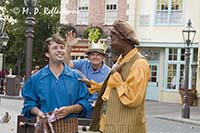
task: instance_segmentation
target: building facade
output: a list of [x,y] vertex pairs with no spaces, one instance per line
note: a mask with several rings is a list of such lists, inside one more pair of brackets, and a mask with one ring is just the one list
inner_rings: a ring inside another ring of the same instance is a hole
[[141,53],[146,56],[150,65],[151,73],[151,77],[149,81],[147,92],[146,99],[166,102],[179,103],[181,102],[179,91],[180,88],[184,88],[185,60],[185,47],[186,45],[183,40],[182,34],[182,30],[187,23],[188,19],[190,18],[192,22],[192,26],[196,29],[197,33],[194,42],[190,48],[191,56],[190,54],[189,81],[189,89],[195,88],[200,93],[200,68],[199,64],[200,60],[199,43],[200,40],[198,31],[200,27],[200,9],[198,6],[198,0],[147,0],[83,0],[76,0],[72,1],[68,0],[62,0],[61,4],[62,10],[60,11],[67,12],[66,14],[61,14],[60,22],[63,24],[67,24],[71,23],[75,24],[78,30],[83,31],[87,27],[93,25],[97,25],[101,27],[105,30],[112,24],[114,20],[119,19],[129,22],[135,30],[141,44],[138,48]]

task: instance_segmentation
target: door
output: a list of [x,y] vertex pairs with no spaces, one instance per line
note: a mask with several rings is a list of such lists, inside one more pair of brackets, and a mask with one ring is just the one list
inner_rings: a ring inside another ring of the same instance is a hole
[[155,64],[149,63],[150,65],[150,78],[147,89],[146,95],[146,99],[149,100],[158,100],[158,91],[159,93],[158,86],[158,77],[159,79],[158,75],[159,77],[158,72],[158,64]]
[[146,58],[150,66],[150,78],[147,89],[146,95],[146,99],[149,100],[158,100],[159,94],[158,82],[159,80],[159,71],[160,55],[160,50],[150,49],[143,49],[139,51],[146,57]]

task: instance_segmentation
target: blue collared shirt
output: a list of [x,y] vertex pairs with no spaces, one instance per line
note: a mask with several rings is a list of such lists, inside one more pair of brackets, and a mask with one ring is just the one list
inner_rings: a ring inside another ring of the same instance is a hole
[[67,106],[77,104],[79,104],[83,106],[83,111],[79,114],[71,114],[65,118],[74,117],[78,117],[82,116],[86,113],[91,110],[91,106],[88,100],[89,96],[89,94],[86,85],[77,79],[81,77],[80,76],[77,72],[70,68],[66,65],[64,65],[64,69],[63,71],[58,78],[56,78],[49,68],[49,64],[39,71],[30,77],[25,84],[22,90],[22,95],[24,98],[24,106],[22,110],[22,115],[23,113],[25,117],[31,118],[33,116],[30,112],[30,110],[34,107],[38,107],[42,111],[45,113],[54,111],[57,108],[59,108],[63,106]]
[[[87,79],[92,80],[90,79],[94,80],[94,81],[99,83],[103,82],[110,72],[110,68],[107,65],[103,64],[101,68],[95,71],[93,69],[91,63],[88,59],[82,59],[78,60],[73,60],[73,62],[74,68],[80,70],[84,75],[85,77],[86,75]],[[90,99],[90,101],[95,101],[97,99],[98,95],[97,93],[94,93]]]

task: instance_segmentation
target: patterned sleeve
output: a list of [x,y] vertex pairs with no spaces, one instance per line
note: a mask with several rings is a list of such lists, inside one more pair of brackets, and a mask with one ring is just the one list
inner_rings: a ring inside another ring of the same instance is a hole
[[103,82],[99,83],[95,82],[94,80],[90,80],[91,85],[90,89],[89,87],[88,89],[91,95],[92,94],[96,92],[99,92],[100,91],[103,84]]
[[120,100],[125,106],[132,107],[136,107],[142,103],[145,97],[147,85],[148,85],[148,81],[150,76],[150,71],[149,66],[146,60],[142,59],[138,60],[131,66],[131,68],[129,74],[125,80],[126,81],[123,81],[121,75],[117,72],[116,72],[109,77],[111,78],[109,78],[106,90],[107,90],[104,94],[102,98],[105,100],[108,100],[110,90],[114,88],[116,89]]

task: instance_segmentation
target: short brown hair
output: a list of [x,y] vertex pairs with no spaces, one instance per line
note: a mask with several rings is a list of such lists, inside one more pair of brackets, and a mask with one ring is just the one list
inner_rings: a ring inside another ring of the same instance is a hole
[[[44,41],[43,48],[44,54],[48,52],[49,52],[49,46],[51,41],[55,42],[59,44],[63,44],[65,46],[66,43],[64,39],[59,36],[61,35],[57,34],[53,34],[52,36],[48,38]],[[49,59],[45,56],[45,57],[47,60]]]

